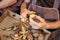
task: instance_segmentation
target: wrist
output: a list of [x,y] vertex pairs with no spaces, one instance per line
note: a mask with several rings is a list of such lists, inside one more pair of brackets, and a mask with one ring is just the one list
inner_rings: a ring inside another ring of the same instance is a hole
[[49,25],[46,23],[40,25],[40,29],[48,29]]

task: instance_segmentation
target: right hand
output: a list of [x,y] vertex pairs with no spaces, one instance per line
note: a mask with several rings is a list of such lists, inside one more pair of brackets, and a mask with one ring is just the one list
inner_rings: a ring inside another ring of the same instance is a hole
[[39,16],[37,16],[35,17],[41,21],[39,23],[35,22],[32,18],[29,18],[29,22],[30,20],[29,24],[33,27],[31,28],[38,29],[43,29],[46,24],[45,20]]
[[18,1],[16,0],[2,0],[0,3],[0,9],[2,9],[12,5],[16,3]]

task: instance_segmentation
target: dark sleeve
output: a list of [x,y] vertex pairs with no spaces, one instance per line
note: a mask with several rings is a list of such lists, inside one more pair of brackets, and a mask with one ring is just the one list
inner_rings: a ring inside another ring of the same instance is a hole
[[58,30],[53,31],[49,37],[48,40],[60,40],[60,29],[56,29]]

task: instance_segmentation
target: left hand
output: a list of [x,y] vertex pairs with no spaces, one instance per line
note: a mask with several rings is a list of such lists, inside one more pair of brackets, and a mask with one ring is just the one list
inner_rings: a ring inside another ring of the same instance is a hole
[[21,16],[24,16],[22,17],[27,18],[27,15],[32,13],[36,13],[27,9],[24,9],[22,13],[21,12]]

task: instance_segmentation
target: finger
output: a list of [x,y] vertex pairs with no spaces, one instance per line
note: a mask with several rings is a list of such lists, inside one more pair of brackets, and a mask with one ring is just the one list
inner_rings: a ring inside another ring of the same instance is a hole
[[37,16],[36,14],[36,18],[39,20],[41,21],[39,22],[45,22],[45,21],[41,16]]
[[29,24],[31,25],[33,29],[39,29],[40,27],[39,26],[34,24],[30,22]]
[[29,21],[34,24],[37,25],[39,23],[35,22],[32,18],[29,18]]
[[21,16],[26,17],[27,15],[23,13],[22,12]]
[[29,11],[30,14],[35,13],[37,12]]

